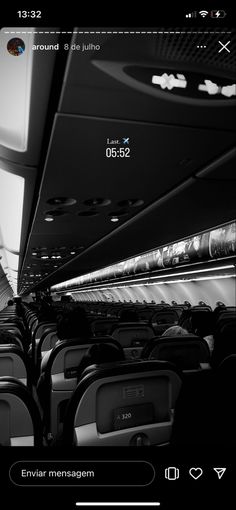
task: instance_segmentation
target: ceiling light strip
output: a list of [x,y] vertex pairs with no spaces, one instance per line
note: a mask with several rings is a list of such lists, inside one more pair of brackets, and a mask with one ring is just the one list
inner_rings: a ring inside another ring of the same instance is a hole
[[[186,283],[202,281],[213,280],[223,279],[236,278],[236,276],[234,275],[219,275],[217,276],[213,276],[197,278],[185,279],[172,280],[167,282],[165,281],[154,283],[145,283],[140,285],[139,283],[134,284],[130,285],[117,285],[112,287],[112,288],[107,286],[90,288],[86,288],[75,290],[77,289],[70,290],[70,294],[88,292],[107,290],[114,290],[118,289],[134,287],[139,286],[147,286],[164,285],[180,283],[184,284]],[[63,291],[62,291],[58,293],[63,293]]]
[[[229,269],[234,269],[234,265],[230,264],[231,265],[226,265],[224,266],[206,269],[202,269],[198,270],[182,272],[177,273],[173,273],[166,275],[155,276],[153,277],[141,278],[120,281],[119,283],[122,284],[128,283],[127,284],[135,282],[135,284],[148,284],[149,280],[153,280],[166,279],[178,276],[183,276],[193,274],[199,274],[210,271],[224,270]],[[117,281],[115,282],[107,283],[107,288],[114,288],[114,284],[116,286],[118,282]],[[63,284],[59,284],[59,285],[54,286],[51,288],[53,292],[54,291],[60,290],[60,286]],[[92,285],[84,287],[83,286],[83,290],[92,289]],[[67,289],[69,290],[71,288],[69,286],[65,286],[64,290]],[[104,283],[99,284],[104,287]],[[97,286],[99,289],[99,285],[98,283]],[[82,286],[81,289],[82,291]]]
[[[126,280],[119,282],[121,283],[140,282],[145,282],[153,279],[156,280],[160,279],[173,277],[178,276],[183,276],[191,274],[197,274],[210,271],[214,271],[218,270],[234,268],[234,265],[225,265],[227,266],[215,267],[217,268],[203,269],[183,272],[177,273],[173,273],[165,275],[156,276],[138,279]],[[114,282],[107,285],[113,285],[118,283],[116,282]]]

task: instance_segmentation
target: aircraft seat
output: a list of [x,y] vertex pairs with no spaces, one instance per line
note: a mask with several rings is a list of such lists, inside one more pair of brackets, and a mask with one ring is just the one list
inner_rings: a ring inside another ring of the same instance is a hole
[[154,330],[156,335],[160,335],[167,329],[171,326],[177,324],[179,319],[178,313],[173,309],[170,307],[165,307],[165,308],[155,311],[150,320],[150,324],[151,324]]
[[91,367],[89,371],[80,381],[68,405],[63,432],[65,443],[80,446],[126,446],[163,445],[169,442],[170,438],[175,404],[181,387],[181,375],[174,365],[167,362],[161,362],[154,360],[147,361],[120,362]]
[[22,350],[19,346],[11,344],[2,344],[0,347],[0,376],[13,376],[24,384],[29,386],[31,381],[29,371],[27,360]]
[[116,318],[108,318],[104,319],[97,319],[92,321],[91,324],[91,330],[93,335],[96,336],[102,336],[109,335],[111,332],[112,327],[118,323],[118,319]]
[[202,368],[209,368],[210,356],[210,351],[207,342],[203,339],[194,335],[190,334],[186,335],[169,336],[154,338],[146,345],[142,353],[142,358],[162,360],[168,361],[174,363],[179,369],[187,371],[198,370]]
[[0,377],[0,421],[1,425],[0,430],[0,444],[3,446],[41,446],[42,442],[41,425],[41,420],[37,406],[32,396],[25,386],[18,380],[13,377]]
[[77,384],[78,378],[78,369],[81,361],[90,346],[97,342],[104,342],[115,343],[114,338],[107,337],[89,338],[86,342],[82,342],[81,339],[74,339],[59,341],[48,355],[48,359],[45,361],[46,357],[42,360],[41,373],[37,387],[38,396],[43,410],[45,429],[49,438],[56,436],[60,430],[64,417],[65,408]]
[[146,343],[154,336],[154,332],[151,326],[145,323],[141,322],[133,322],[121,323],[114,326],[111,332],[111,336],[121,345],[124,350],[125,355],[126,359],[135,359],[140,357],[143,348]]

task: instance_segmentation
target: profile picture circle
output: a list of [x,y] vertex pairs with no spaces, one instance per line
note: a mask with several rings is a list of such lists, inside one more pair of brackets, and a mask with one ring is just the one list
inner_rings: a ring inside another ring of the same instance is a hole
[[24,41],[20,38],[13,38],[9,40],[7,44],[7,49],[10,54],[14,56],[19,56],[23,54],[25,50],[25,45]]

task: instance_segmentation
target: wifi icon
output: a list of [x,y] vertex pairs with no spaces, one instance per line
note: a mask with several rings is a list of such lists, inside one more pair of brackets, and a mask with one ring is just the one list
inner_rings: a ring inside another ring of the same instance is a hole
[[208,11],[202,10],[203,11],[199,11],[199,13],[202,17],[206,17],[208,15]]

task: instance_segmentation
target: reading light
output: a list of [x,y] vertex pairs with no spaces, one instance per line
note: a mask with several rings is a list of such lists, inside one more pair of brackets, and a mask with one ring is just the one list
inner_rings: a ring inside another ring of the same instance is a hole
[[187,84],[186,78],[183,74],[179,74],[177,73],[176,77],[172,74],[163,73],[162,75],[153,75],[151,80],[153,85],[159,85],[162,89],[166,89],[171,90],[176,87],[179,88],[186,88]]
[[54,217],[51,215],[46,215],[44,219],[45,221],[50,222],[54,221]]

